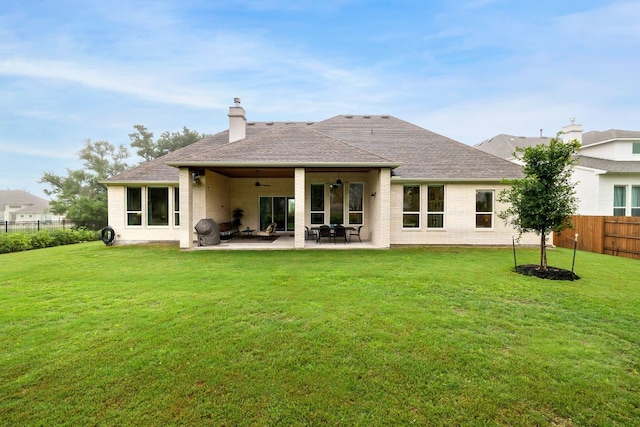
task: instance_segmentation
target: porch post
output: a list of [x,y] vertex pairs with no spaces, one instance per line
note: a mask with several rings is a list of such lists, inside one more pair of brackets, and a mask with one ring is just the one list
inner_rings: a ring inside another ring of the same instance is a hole
[[376,198],[379,201],[378,224],[376,224],[377,229],[373,236],[373,243],[380,248],[390,248],[391,218],[391,174],[389,168],[384,168],[380,170],[379,181],[379,190]]
[[193,232],[194,228],[192,206],[193,208],[193,199],[191,174],[188,168],[179,168],[179,200],[180,208],[180,249],[190,249],[193,245]]
[[305,175],[305,168],[296,168],[295,171],[294,181],[295,191],[294,198],[295,196],[295,218],[294,241],[294,247],[297,249],[303,249],[305,246],[305,213],[306,209],[305,204],[305,194],[306,190]]

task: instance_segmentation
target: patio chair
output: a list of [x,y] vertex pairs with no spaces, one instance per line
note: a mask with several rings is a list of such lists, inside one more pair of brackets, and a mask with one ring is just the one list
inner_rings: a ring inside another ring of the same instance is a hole
[[361,225],[354,229],[350,230],[349,235],[349,242],[351,242],[351,237],[353,236],[357,236],[357,237],[361,244],[362,243],[361,236],[361,230],[363,226]]
[[315,230],[310,229],[308,226],[305,226],[305,240],[317,240],[317,231]]
[[263,230],[256,233],[257,236],[265,238],[268,238],[276,235],[276,233],[277,223],[271,223]]
[[335,226],[334,231],[333,240],[334,238],[334,244],[338,242],[336,241],[339,239],[344,241],[344,243],[348,243],[347,238],[346,228],[341,225],[337,225],[339,226]]
[[321,243],[321,239],[324,238],[328,238],[330,243],[331,239],[331,229],[328,225],[323,225],[319,227],[318,231],[317,244]]

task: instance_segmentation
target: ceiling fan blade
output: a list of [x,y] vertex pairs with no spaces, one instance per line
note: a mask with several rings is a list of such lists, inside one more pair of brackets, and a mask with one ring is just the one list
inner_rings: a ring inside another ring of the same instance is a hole
[[268,184],[263,184],[259,182],[259,173],[257,169],[256,172],[256,181],[254,185],[257,187],[264,186],[271,186]]

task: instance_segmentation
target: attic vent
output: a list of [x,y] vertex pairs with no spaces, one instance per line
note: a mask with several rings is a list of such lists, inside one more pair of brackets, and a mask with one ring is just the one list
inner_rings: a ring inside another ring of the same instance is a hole
[[255,124],[255,122],[247,122],[247,126],[254,126]]
[[391,116],[387,115],[382,115],[381,118],[386,119],[387,119]]
[[363,118],[368,119],[372,118],[371,117],[370,115],[364,115]]
[[353,115],[346,115],[345,118],[350,119],[354,118],[353,117]]
[[308,122],[305,124],[309,125],[313,125],[315,123],[313,122]]
[[267,127],[268,126],[271,126],[275,123],[271,122],[266,122]]

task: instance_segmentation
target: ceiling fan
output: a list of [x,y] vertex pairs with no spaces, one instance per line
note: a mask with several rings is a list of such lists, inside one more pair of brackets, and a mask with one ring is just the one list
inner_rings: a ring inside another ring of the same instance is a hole
[[266,186],[271,186],[268,184],[261,184],[259,180],[258,170],[256,170],[256,181],[254,185],[257,187]]

